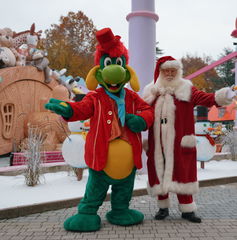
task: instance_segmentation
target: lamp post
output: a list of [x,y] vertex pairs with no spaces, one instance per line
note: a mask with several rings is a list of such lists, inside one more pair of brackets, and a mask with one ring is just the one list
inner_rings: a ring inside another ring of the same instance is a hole
[[138,76],[141,87],[140,91],[142,91],[145,85],[146,85],[153,80],[154,70],[155,66],[156,32],[156,23],[158,20],[158,16],[155,12],[155,0],[132,0],[132,12],[128,14],[126,18],[129,23],[129,49],[130,63],[129,65],[133,67],[136,72]]

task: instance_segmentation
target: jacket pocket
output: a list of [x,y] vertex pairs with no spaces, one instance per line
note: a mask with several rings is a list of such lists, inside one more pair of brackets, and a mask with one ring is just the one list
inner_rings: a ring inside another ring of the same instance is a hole
[[181,142],[181,149],[183,153],[194,153],[196,150],[196,143],[197,145],[195,135],[191,134],[193,135],[186,135],[182,137]]

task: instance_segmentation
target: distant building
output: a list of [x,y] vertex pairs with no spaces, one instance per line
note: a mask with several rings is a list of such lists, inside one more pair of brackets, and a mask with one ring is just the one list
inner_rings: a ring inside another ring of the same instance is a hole
[[221,122],[226,125],[231,126],[229,125],[233,126],[235,118],[236,118],[236,111],[237,105],[235,101],[234,101],[229,105],[221,107],[212,106],[209,110],[208,115],[208,120],[212,122]]

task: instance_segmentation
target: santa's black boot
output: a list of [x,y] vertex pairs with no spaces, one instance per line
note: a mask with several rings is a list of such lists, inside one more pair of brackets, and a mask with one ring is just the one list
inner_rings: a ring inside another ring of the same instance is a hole
[[162,220],[166,218],[168,215],[169,217],[169,209],[167,208],[160,208],[158,212],[156,213],[155,218],[157,220]]
[[186,213],[182,213],[182,218],[194,223],[201,223],[201,218],[196,216],[194,212],[184,212]]

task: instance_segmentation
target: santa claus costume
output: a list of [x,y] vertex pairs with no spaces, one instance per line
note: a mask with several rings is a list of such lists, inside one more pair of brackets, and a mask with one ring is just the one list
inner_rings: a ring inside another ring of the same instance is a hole
[[[209,107],[213,105],[220,106],[229,104],[231,100],[226,97],[229,88],[223,88],[213,93],[207,93],[198,90],[192,85],[191,81],[182,78],[182,63],[170,56],[159,58],[156,65],[154,77],[154,83],[153,81],[145,87],[143,95],[144,100],[154,108],[155,116],[154,126],[149,129],[148,140],[147,162],[148,172],[148,193],[153,196],[158,196],[158,205],[160,209],[155,218],[159,220],[164,218],[169,215],[168,209],[170,205],[168,193],[170,192],[177,193],[179,204],[179,209],[182,213],[182,217],[193,222],[201,222],[201,219],[195,216],[196,205],[193,199],[192,195],[198,191],[196,150],[196,143],[194,129],[194,107],[198,105],[203,105]],[[162,69],[176,69],[177,73],[173,80],[167,81],[163,73]]]

